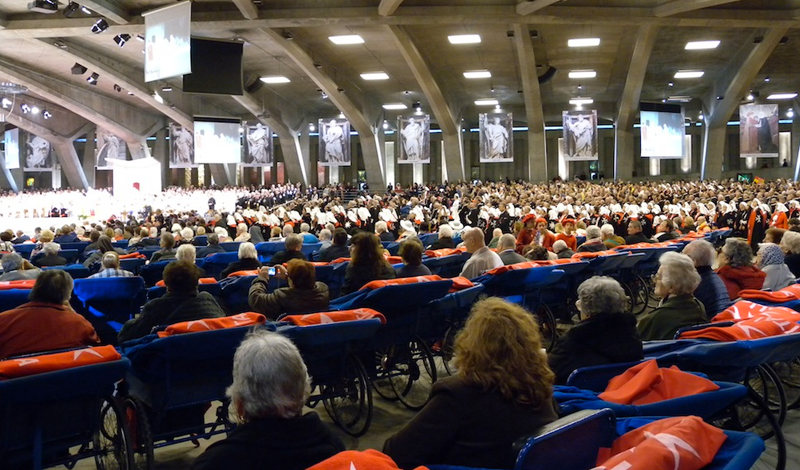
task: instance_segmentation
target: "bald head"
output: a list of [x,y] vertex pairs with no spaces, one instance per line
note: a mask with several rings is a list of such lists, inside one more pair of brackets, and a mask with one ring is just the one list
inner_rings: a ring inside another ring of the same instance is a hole
[[485,247],[485,243],[482,231],[478,228],[472,228],[462,233],[462,239],[466,248],[468,253],[473,253],[479,249]]

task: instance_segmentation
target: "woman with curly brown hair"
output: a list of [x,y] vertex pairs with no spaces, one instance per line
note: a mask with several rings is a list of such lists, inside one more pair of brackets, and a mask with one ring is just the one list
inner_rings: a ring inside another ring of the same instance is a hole
[[463,331],[457,336],[455,361],[458,373],[434,383],[429,403],[405,426],[385,443],[384,452],[393,458],[400,468],[412,468],[425,464],[436,464],[500,469],[513,467],[516,457],[511,446],[516,440],[557,418],[552,396],[554,375],[547,365],[538,326],[533,316],[520,307],[498,298],[488,298],[475,304]]
[[353,236],[351,243],[351,260],[345,272],[345,278],[341,290],[342,296],[358,290],[368,283],[374,280],[392,279],[396,277],[395,271],[383,255],[383,248],[376,234],[361,232]]

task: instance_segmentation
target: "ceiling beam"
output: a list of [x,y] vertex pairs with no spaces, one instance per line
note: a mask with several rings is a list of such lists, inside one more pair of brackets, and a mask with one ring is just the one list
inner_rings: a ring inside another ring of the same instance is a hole
[[399,26],[386,26],[386,30],[390,33],[429,103],[435,118],[441,128],[445,147],[445,155],[448,179],[457,180],[463,180],[465,176],[465,169],[461,131],[459,118],[448,104],[441,87],[422,54],[405,29]]
[[259,15],[258,10],[256,6],[252,0],[233,0],[233,2],[239,10],[244,18],[249,20],[253,20],[257,19]]
[[5,15],[1,14],[0,15],[0,30],[4,29],[7,27],[8,23],[8,21]]
[[653,14],[657,17],[663,17],[670,16],[687,12],[706,8],[736,2],[741,0],[675,0],[659,5],[653,8]]
[[624,88],[620,97],[615,120],[614,179],[630,179],[632,176],[634,159],[633,154],[633,121],[636,114],[650,57],[658,31],[658,27],[651,25],[644,25],[639,27],[636,36]]
[[524,1],[516,5],[516,13],[523,16],[531,14],[535,12],[551,5],[557,3],[562,0],[534,0],[530,1]]
[[402,4],[403,0],[381,0],[378,8],[378,12],[380,16],[385,17],[393,15],[401,4]]
[[[528,181],[545,181],[549,180],[546,150],[545,127],[544,112],[533,44],[528,26],[523,24],[514,24],[514,38],[515,50],[519,67],[528,126]],[[513,146],[513,138],[509,144]]]
[[84,47],[73,41],[64,40],[65,48],[56,47],[49,40],[41,40],[40,42],[47,45],[57,52],[78,62],[87,67],[100,73],[104,76],[113,78],[116,83],[155,110],[184,127],[193,131],[193,118],[187,113],[179,109],[165,100],[162,104],[154,98],[153,91],[144,84],[141,79],[144,75],[143,71],[114,60],[100,53]]
[[332,78],[316,67],[315,61],[311,56],[297,41],[287,40],[280,31],[269,29],[259,29],[236,32],[252,44],[265,41],[282,49],[284,53],[301,68],[306,75],[323,91],[327,94],[330,100],[346,117],[352,126],[358,133],[369,185],[374,188],[382,188],[386,186],[384,162],[375,126],[369,121],[359,107],[343,90]]
[[131,20],[131,14],[123,7],[112,0],[80,0],[80,4],[118,24],[128,24]]

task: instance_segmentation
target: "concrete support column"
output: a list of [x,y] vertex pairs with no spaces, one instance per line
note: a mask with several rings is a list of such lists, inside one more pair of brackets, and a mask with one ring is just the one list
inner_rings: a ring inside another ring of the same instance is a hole
[[84,149],[82,166],[87,183],[91,189],[96,187],[96,170],[95,166],[96,160],[96,129],[87,131]]
[[632,129],[622,129],[615,126],[614,179],[629,180],[632,178],[634,158],[634,134]]
[[157,131],[156,135],[156,139],[154,147],[153,157],[161,164],[161,188],[168,186],[170,172],[169,163],[169,149],[167,139],[167,128]]
[[703,134],[703,158],[701,168],[701,179],[713,179],[717,180],[721,179],[724,160],[724,149],[727,129],[725,125],[719,126],[705,126]]
[[[72,141],[68,139],[60,139],[52,143],[61,166],[61,170],[66,177],[68,186],[75,189],[89,189],[89,185],[83,170],[78,156]],[[56,175],[54,172],[53,179],[53,184],[56,188]],[[60,175],[58,178],[60,184]]]

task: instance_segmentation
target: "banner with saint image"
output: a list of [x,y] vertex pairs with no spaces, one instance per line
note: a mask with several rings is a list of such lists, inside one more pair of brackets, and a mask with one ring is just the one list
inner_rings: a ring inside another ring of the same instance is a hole
[[512,138],[513,126],[513,118],[512,113],[503,114],[497,113],[481,113],[479,116],[479,127],[480,163],[487,163],[513,162],[513,142]]
[[400,152],[398,159],[398,164],[430,163],[430,115],[416,116],[406,118],[398,117],[398,145]]
[[194,156],[194,137],[192,131],[176,123],[170,123],[170,168],[188,168],[195,167]]
[[564,144],[563,153],[565,161],[585,161],[598,160],[597,125],[597,110],[562,111]]
[[267,167],[272,165],[273,161],[273,147],[272,132],[270,128],[258,122],[255,126],[250,125],[246,127],[246,149],[245,156],[242,167]]
[[740,106],[740,158],[779,158],[779,130],[778,126],[779,114],[778,104],[749,104]]
[[54,163],[54,150],[50,142],[44,138],[30,133],[26,131],[20,131],[20,153],[25,155],[23,171],[52,171]]
[[351,166],[350,140],[350,125],[348,121],[341,119],[333,119],[326,121],[320,118],[318,127],[319,133],[319,148],[318,163],[322,166]]
[[126,142],[109,131],[104,129],[98,129],[96,136],[97,145],[96,156],[96,168],[100,170],[113,169],[113,167],[109,160],[126,160]]

